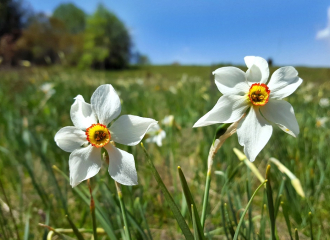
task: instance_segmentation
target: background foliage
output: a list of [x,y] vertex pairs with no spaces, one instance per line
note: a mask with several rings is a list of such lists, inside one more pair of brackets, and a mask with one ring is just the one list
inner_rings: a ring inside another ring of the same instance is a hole
[[[96,68],[101,69],[115,69],[126,68],[129,64],[131,60],[131,53],[132,41],[126,26],[117,18],[115,14],[107,10],[103,5],[99,5],[95,13],[89,16],[73,4],[69,3],[59,5],[51,16],[47,16],[42,13],[33,13],[33,11],[25,9],[22,2],[18,0],[5,0],[0,3],[0,64],[7,66],[15,66],[20,65],[25,66],[33,64],[40,65],[59,63],[65,65]],[[142,58],[138,58],[144,60],[139,63],[147,62]]]
[[[200,214],[207,167],[206,160],[216,125],[195,129],[191,126],[204,114],[213,107],[220,95],[214,84],[211,72],[220,66],[203,67],[195,66],[154,66],[112,72],[70,69],[56,66],[51,68],[29,68],[17,70],[2,70],[0,80],[0,180],[3,188],[0,192],[0,238],[16,239],[15,224],[22,239],[45,239],[47,231],[36,224],[44,223],[56,228],[71,228],[64,215],[68,214],[76,226],[91,230],[92,225],[89,210],[89,194],[85,181],[73,190],[64,176],[51,167],[55,164],[65,175],[69,175],[68,164],[69,154],[58,148],[53,139],[56,132],[62,127],[72,125],[69,112],[74,97],[79,94],[83,95],[87,102],[96,88],[101,84],[111,83],[122,99],[122,114],[132,114],[157,119],[167,134],[161,149],[154,144],[145,145],[162,178],[190,227],[192,226],[183,196],[176,166],[181,166]],[[271,164],[271,180],[274,202],[278,204],[276,219],[277,239],[290,239],[290,231],[294,237],[294,227],[298,229],[300,239],[326,239],[330,237],[329,224],[330,213],[329,196],[329,122],[320,123],[317,117],[329,117],[329,106],[319,106],[320,99],[327,97],[330,90],[329,80],[330,74],[329,69],[296,68],[304,81],[302,86],[287,100],[293,105],[300,128],[300,134],[296,139],[284,133],[275,126],[273,135],[254,163],[263,176],[270,157],[276,157],[300,179],[306,198],[299,197],[290,181],[275,165]],[[208,239],[230,239],[248,199],[260,183],[252,172],[238,160],[232,149],[241,149],[235,135],[227,140],[216,156],[210,191],[210,204],[207,212],[205,230]],[[131,147],[119,146],[135,155],[139,185],[132,187],[123,187],[124,200],[129,213],[129,224],[133,239],[184,239],[152,175],[144,154],[140,146]],[[100,239],[108,239],[113,234],[112,240],[124,238],[120,210],[116,200],[114,183],[104,166],[99,173],[91,179],[94,197],[98,211],[97,220],[98,226],[108,231]],[[260,190],[254,199],[241,228],[240,239],[269,239],[270,225],[267,208],[266,193]],[[161,120],[168,114],[174,115],[176,124],[171,127],[161,124]],[[53,90],[42,87],[45,83],[53,85]],[[289,229],[284,216],[288,215],[290,225]],[[86,240],[91,233],[85,233]]]

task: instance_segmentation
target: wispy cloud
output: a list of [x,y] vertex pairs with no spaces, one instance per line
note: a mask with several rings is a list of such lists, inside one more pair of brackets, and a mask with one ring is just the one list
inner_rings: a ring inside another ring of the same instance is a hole
[[330,39],[330,7],[328,7],[328,15],[327,24],[326,28],[323,29],[317,32],[316,37],[316,39]]

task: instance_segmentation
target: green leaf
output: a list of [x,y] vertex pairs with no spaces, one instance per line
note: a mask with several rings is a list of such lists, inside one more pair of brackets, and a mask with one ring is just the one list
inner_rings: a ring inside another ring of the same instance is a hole
[[199,235],[198,227],[197,226],[197,222],[198,222],[200,221],[196,221],[194,207],[196,207],[192,204],[191,203],[191,207],[190,209],[192,218],[194,233],[194,239],[196,240],[200,240]]
[[204,236],[204,232],[202,227],[201,224],[200,218],[198,214],[196,206],[191,193],[184,175],[180,166],[178,166],[178,171],[182,187],[185,197],[188,206],[190,206],[194,208],[194,211],[191,210],[191,208],[189,208],[189,212],[192,219],[193,221],[194,219],[198,222],[196,224],[197,230],[197,232],[199,236],[198,239],[205,239]]
[[270,219],[271,231],[272,240],[276,240],[275,233],[275,213],[273,200],[272,189],[270,183],[270,175],[269,177],[270,169],[270,165],[268,165],[266,171],[266,179],[268,180],[266,183],[267,199],[269,214]]
[[291,240],[293,240],[292,232],[291,229],[291,225],[288,213],[288,210],[286,206],[283,201],[281,203],[283,215],[284,215],[285,220],[289,233]]
[[[101,207],[99,205],[97,201],[95,201],[95,205],[96,209],[95,213],[97,218],[101,224],[103,228],[110,238],[111,239],[117,239],[111,224],[102,213]],[[89,194],[87,189],[86,189],[84,194],[79,188],[79,186],[78,186],[74,188],[73,189],[89,207],[90,203],[90,201],[86,194],[90,195]],[[54,165],[53,168],[55,170],[61,174],[68,182],[70,181],[68,176]]]
[[299,237],[297,228],[295,228],[295,240],[299,240]]
[[312,218],[312,214],[313,213],[309,212],[309,218],[310,226],[310,230],[311,240],[315,239],[313,237],[313,231]]
[[78,229],[72,221],[68,215],[65,216],[69,223],[72,229],[78,240],[84,240],[84,239],[81,233],[80,233]]
[[26,217],[25,225],[24,234],[24,238],[22,239],[27,240],[29,239],[29,225],[31,214],[30,215],[31,211],[31,204],[28,209],[28,211]]
[[175,203],[173,199],[162,180],[149,155],[143,145],[143,143],[141,143],[141,145],[143,149],[148,161],[151,168],[152,173],[154,176],[169,206],[174,216],[178,223],[178,224],[187,240],[192,239],[190,240],[194,239],[194,238],[188,226],[179,209]]
[[239,233],[240,229],[241,226],[243,221],[244,221],[244,217],[251,204],[254,197],[261,187],[266,183],[267,183],[267,180],[265,180],[262,184],[261,183],[257,189],[256,189],[248,203],[242,215],[241,216],[240,220],[236,229],[235,234],[233,240],[237,240],[238,238]]

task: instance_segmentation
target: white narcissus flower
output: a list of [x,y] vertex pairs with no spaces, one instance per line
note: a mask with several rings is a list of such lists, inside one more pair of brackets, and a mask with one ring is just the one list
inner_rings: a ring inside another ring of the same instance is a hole
[[109,158],[109,166],[108,171],[111,177],[120,184],[127,185],[137,185],[137,174],[133,155],[117,148],[110,143],[110,140],[122,144],[132,146],[138,144],[152,125],[158,123],[153,119],[130,115],[122,115],[108,128],[108,124],[120,115],[121,109],[120,99],[111,84],[98,86],[91,98],[91,104],[86,103],[81,95],[77,96],[71,108],[70,115],[74,126],[65,127],[59,130],[55,136],[55,141],[60,148],[67,152],[71,152],[69,159],[70,179],[70,183],[73,188],[81,182],[94,176],[98,173],[102,165],[101,152],[102,147],[108,152]]
[[157,144],[160,148],[162,145],[162,141],[166,136],[166,132],[160,128],[161,127],[157,124],[156,124],[152,126],[151,126],[147,132],[148,138],[146,140],[147,143],[149,143],[153,142]]
[[[254,161],[256,157],[270,139],[273,129],[271,122],[275,123],[285,132],[295,137],[299,134],[299,127],[295,117],[293,108],[290,103],[282,99],[292,94],[299,86],[302,82],[302,79],[298,77],[298,73],[295,68],[290,66],[280,68],[274,72],[268,84],[266,85],[269,75],[269,70],[267,61],[261,57],[247,56],[244,59],[248,69],[246,73],[235,67],[223,67],[218,69],[213,72],[215,76],[215,82],[219,90],[223,95],[212,109],[195,123],[194,127],[200,127],[218,123],[232,123],[240,120],[238,127],[237,131],[239,144],[244,146],[244,153],[250,161]],[[247,115],[241,120],[244,114]]]
[[328,98],[321,98],[319,102],[319,105],[324,108],[329,106],[330,104],[330,102]]
[[172,115],[167,115],[169,116],[165,116],[163,120],[161,121],[163,125],[167,126],[171,126],[169,127],[173,126],[174,120],[174,116]]
[[327,117],[317,117],[316,120],[316,126],[319,127],[325,127],[325,123],[330,119]]

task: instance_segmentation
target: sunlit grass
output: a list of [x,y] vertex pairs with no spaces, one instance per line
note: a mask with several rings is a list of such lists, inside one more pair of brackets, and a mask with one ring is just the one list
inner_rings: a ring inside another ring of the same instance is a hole
[[[42,223],[57,228],[72,229],[65,216],[68,215],[77,227],[92,230],[92,220],[89,210],[89,194],[87,184],[83,182],[76,190],[71,188],[68,181],[58,172],[53,170],[53,165],[69,176],[68,163],[69,155],[57,147],[53,139],[56,132],[62,127],[72,125],[69,112],[74,97],[81,93],[88,103],[93,92],[100,84],[109,83],[113,85],[123,102],[122,113],[154,118],[160,122],[166,115],[174,115],[176,124],[171,127],[161,125],[167,135],[160,149],[155,143],[144,143],[154,164],[192,230],[193,225],[189,218],[188,207],[182,199],[180,179],[177,173],[177,166],[181,166],[196,204],[198,214],[201,214],[209,148],[212,143],[216,125],[192,130],[193,124],[213,106],[220,96],[211,72],[220,66],[207,67],[195,66],[149,66],[145,68],[111,72],[68,69],[59,67],[6,70],[0,72],[0,179],[4,189],[0,193],[0,239],[16,239],[15,222],[22,240],[24,235],[30,239],[42,239],[46,231],[37,224]],[[271,164],[271,179],[276,216],[276,228],[279,239],[290,239],[285,218],[286,213],[292,226],[292,237],[297,227],[300,239],[310,239],[309,212],[312,212],[313,234],[315,240],[321,230],[323,240],[330,237],[329,223],[330,215],[329,162],[330,122],[317,125],[317,118],[330,117],[329,107],[321,107],[318,100],[329,97],[330,87],[330,69],[297,68],[299,75],[304,81],[298,90],[288,98],[294,108],[301,132],[297,138],[284,134],[274,126],[274,135],[258,156],[254,164],[261,174],[265,174],[267,164]],[[205,232],[216,239],[230,238],[231,226],[236,226],[248,201],[260,182],[250,169],[238,159],[232,149],[242,149],[234,136],[227,140],[215,157],[213,170],[223,172],[212,176],[209,207],[206,214]],[[152,175],[143,151],[139,145],[135,147],[119,146],[135,155],[139,185],[132,187],[121,186],[128,211],[128,221],[133,239],[148,239],[150,235],[155,239],[183,239],[182,235],[164,198]],[[106,169],[102,168],[100,173],[91,179],[98,227],[104,228],[108,237],[112,234],[119,239],[124,237],[119,203],[116,199],[116,188]],[[266,193],[260,190],[256,195],[245,217],[246,221],[252,219],[253,224],[241,224],[244,234],[257,237],[270,236],[270,224],[268,215]],[[292,185],[291,180],[269,161],[271,157],[276,158],[299,179],[306,197],[299,196]],[[45,83],[52,83],[56,92],[50,96],[39,88]],[[92,231],[83,235],[90,238]]]

